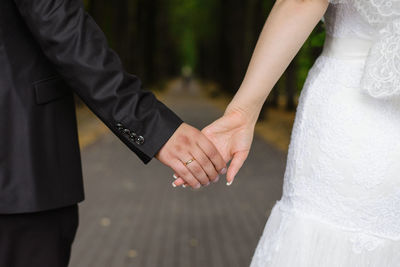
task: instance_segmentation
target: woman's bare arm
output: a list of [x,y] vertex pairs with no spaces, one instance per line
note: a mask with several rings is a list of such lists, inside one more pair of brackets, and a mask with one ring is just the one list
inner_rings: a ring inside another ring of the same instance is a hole
[[[228,106],[224,116],[205,128],[203,132],[214,144],[218,149],[226,162],[231,161],[227,175],[227,185],[232,184],[234,178],[248,156],[254,135],[254,127],[262,106],[273,87],[306,40],[327,9],[328,5],[328,0],[277,0],[269,16],[261,34],[243,82],[234,98]],[[180,186],[185,182],[180,178],[175,181],[175,185]]]
[[234,98],[227,108],[227,112],[234,111],[241,111],[245,113],[247,117],[255,123],[262,106],[273,87],[300,49],[325,12],[328,6],[328,0],[277,0],[268,18],[260,36],[243,82]]

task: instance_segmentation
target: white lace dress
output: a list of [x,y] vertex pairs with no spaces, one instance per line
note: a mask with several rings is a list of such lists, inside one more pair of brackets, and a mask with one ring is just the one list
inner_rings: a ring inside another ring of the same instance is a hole
[[290,144],[284,181],[283,195],[273,208],[251,263],[251,267],[395,267],[400,266],[400,41],[400,0],[332,0],[325,17],[327,35],[323,52],[310,71],[300,98]]

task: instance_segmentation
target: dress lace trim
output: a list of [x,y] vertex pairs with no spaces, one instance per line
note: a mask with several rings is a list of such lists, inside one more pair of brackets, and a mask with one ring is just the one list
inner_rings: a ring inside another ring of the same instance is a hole
[[335,4],[349,3],[356,7],[359,13],[363,15],[368,22],[373,25],[381,25],[387,23],[391,21],[400,15],[400,0],[328,0],[330,3]]
[[379,36],[373,45],[371,49],[365,65],[364,75],[361,81],[361,87],[367,90],[372,97],[381,98],[385,98],[397,95],[400,95],[400,19],[398,19],[391,23],[390,23],[380,31]]
[[366,62],[363,77],[361,81],[361,87],[367,91],[372,96],[376,98],[388,98],[400,95],[400,0],[328,0],[333,4],[352,4],[356,9],[369,24],[375,28],[377,33]]

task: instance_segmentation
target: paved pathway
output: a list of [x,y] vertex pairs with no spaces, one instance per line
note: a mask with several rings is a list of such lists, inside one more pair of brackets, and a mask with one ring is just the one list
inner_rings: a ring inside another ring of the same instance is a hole
[[[219,183],[197,191],[171,187],[172,172],[155,160],[145,167],[113,134],[107,133],[94,144],[87,147],[82,151],[82,156],[85,180],[86,201],[80,205],[80,226],[74,246],[71,267],[243,267],[248,266],[270,210],[275,202],[280,197],[286,156],[259,138],[255,138],[253,149],[248,160],[231,187],[227,187],[223,179]],[[221,115],[222,111],[197,94],[188,92],[184,93],[173,89],[164,101],[187,122],[198,127],[203,127]]]

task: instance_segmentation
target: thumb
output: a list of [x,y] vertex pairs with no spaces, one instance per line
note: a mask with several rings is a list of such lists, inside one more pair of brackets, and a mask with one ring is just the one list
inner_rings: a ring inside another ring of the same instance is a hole
[[235,177],[246,160],[249,153],[248,151],[238,151],[240,152],[236,152],[233,156],[233,158],[229,166],[227,174],[227,185],[230,186],[233,182]]

